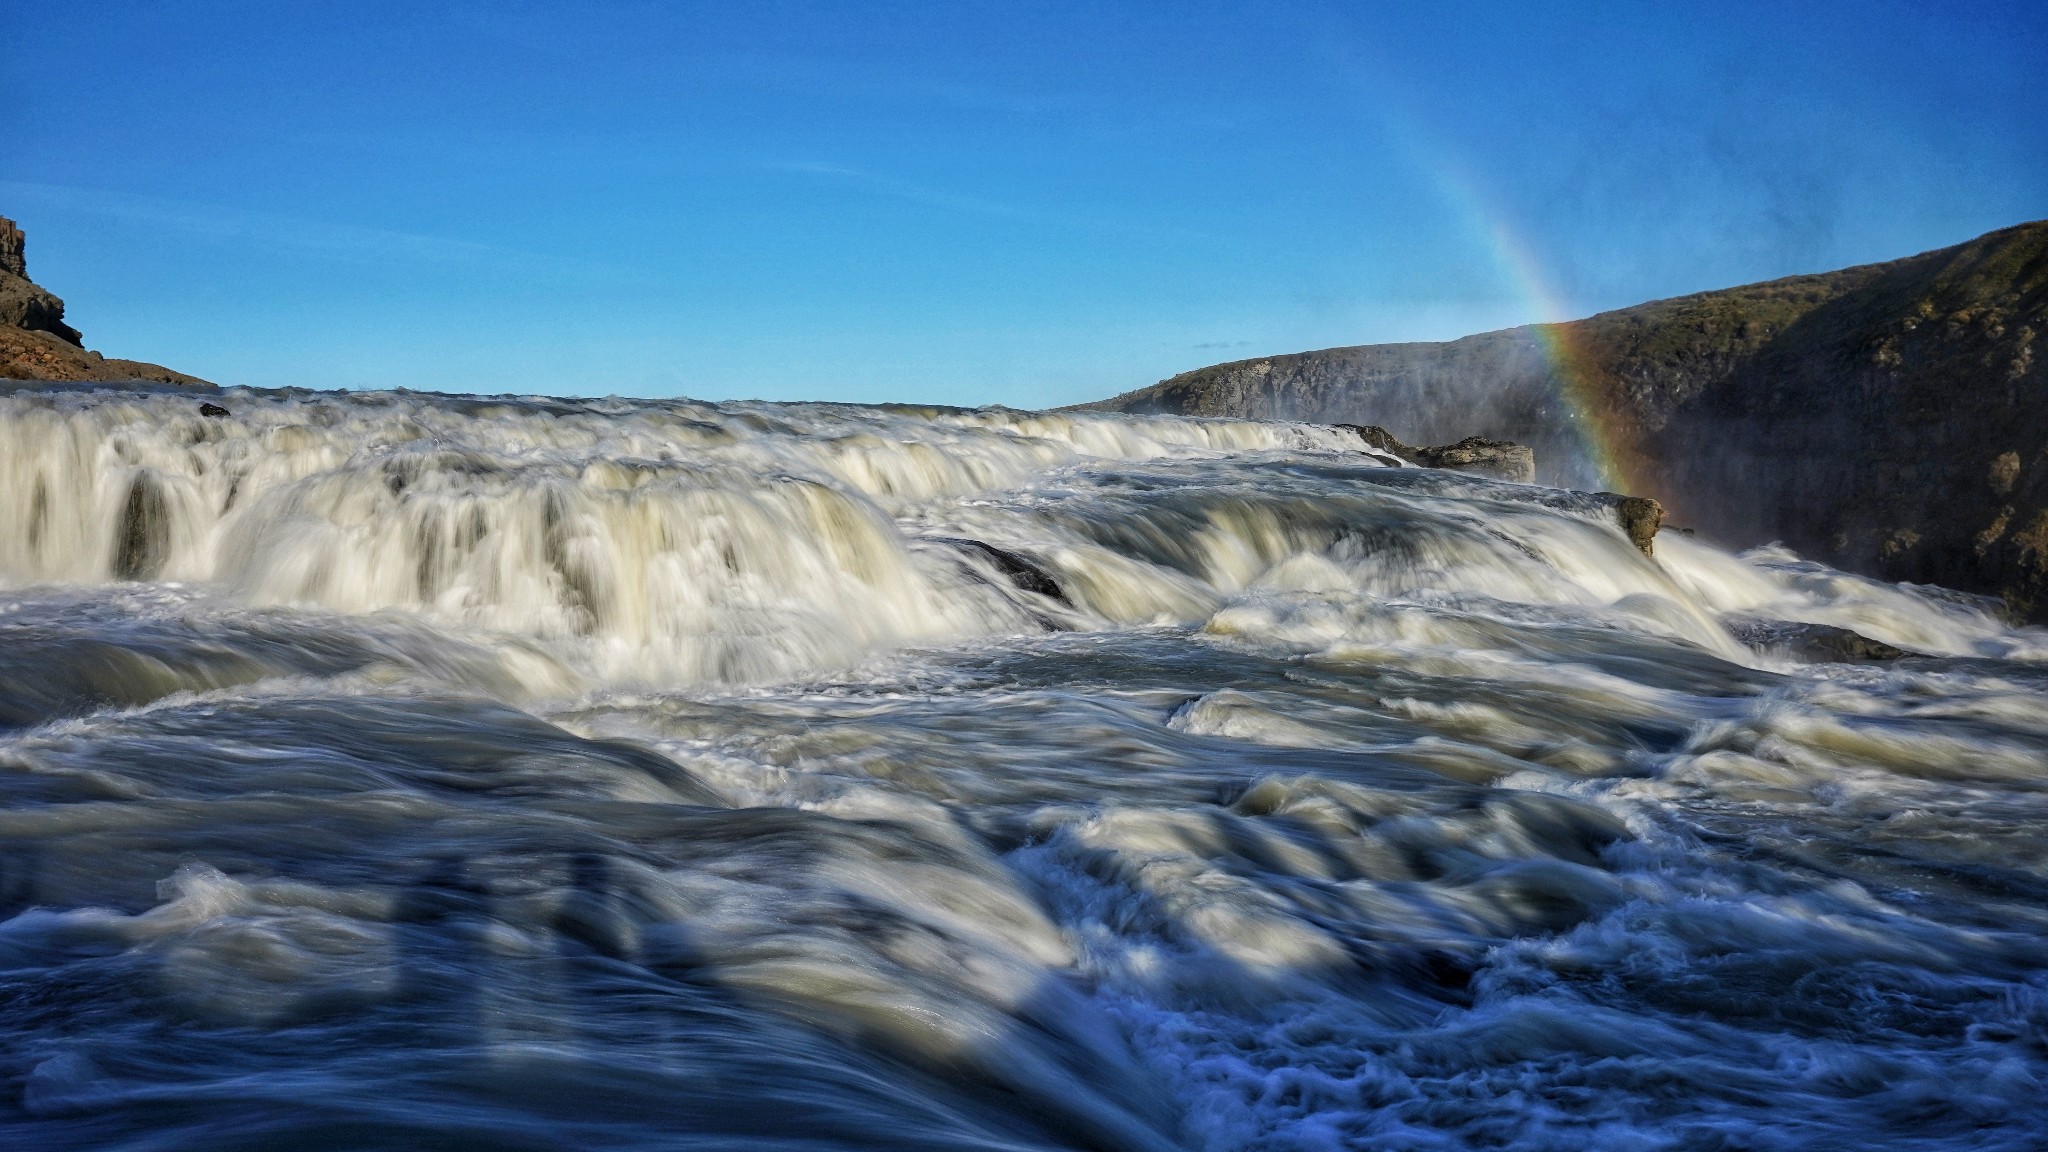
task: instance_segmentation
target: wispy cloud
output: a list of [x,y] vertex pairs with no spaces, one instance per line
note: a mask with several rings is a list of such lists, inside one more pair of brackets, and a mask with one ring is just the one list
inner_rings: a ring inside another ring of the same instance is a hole
[[961,193],[852,166],[809,160],[777,160],[761,163],[763,169],[831,183],[859,192],[907,201],[957,213],[1043,224],[1067,229],[1140,238],[1148,241],[1211,245],[1219,241],[1214,236],[1153,221],[1141,222],[1065,206],[1037,207],[993,198]]
[[532,252],[502,245],[404,231],[361,226],[268,211],[104,189],[28,182],[0,181],[0,193],[13,202],[43,203],[65,211],[186,232],[193,235],[239,241],[280,252],[358,264],[463,266],[500,268],[546,266],[559,272],[573,268],[588,272],[617,273],[595,263]]
[[771,170],[799,174],[833,182],[874,194],[965,213],[1012,218],[1048,218],[1048,213],[993,199],[962,194],[853,167],[816,161],[772,161],[764,165]]

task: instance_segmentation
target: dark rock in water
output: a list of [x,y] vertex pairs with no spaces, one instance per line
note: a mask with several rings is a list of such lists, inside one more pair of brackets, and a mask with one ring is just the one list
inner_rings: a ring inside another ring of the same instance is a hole
[[1429,950],[1422,954],[1422,965],[1431,983],[1451,992],[1465,992],[1469,989],[1478,966],[1472,958],[1440,950]]
[[1385,428],[1374,425],[1336,424],[1359,435],[1369,449],[1390,454],[1420,466],[1461,471],[1519,483],[1534,483],[1535,465],[1533,450],[1524,445],[1472,435],[1454,444],[1432,447],[1411,446],[1402,442]]
[[199,406],[199,411],[202,416],[213,418],[223,418],[231,416],[231,411],[222,406],[208,402],[204,402]]
[[1535,478],[1534,452],[1526,446],[1516,443],[1472,436],[1450,445],[1423,449],[1419,462],[1426,466],[1469,472],[1517,483],[1533,483]]
[[168,507],[161,487],[148,471],[137,474],[131,483],[115,539],[115,550],[111,565],[114,577],[124,580],[147,580],[154,577],[167,557],[169,549],[169,528]]
[[1796,659],[1814,662],[1861,663],[1896,660],[1912,654],[1897,647],[1836,626],[1739,615],[1721,617],[1721,623],[1739,641],[1753,648],[1782,652]]
[[1072,603],[1061,586],[1042,568],[1024,556],[977,540],[962,538],[940,537],[939,541],[961,550],[981,556],[994,566],[1014,586],[1021,590],[1045,596],[1063,604]]
[[1630,539],[1646,556],[1653,555],[1653,540],[1663,523],[1664,509],[1658,501],[1646,497],[1622,496],[1615,506],[1618,519]]
[[1333,426],[1355,433],[1371,448],[1409,459],[1419,450],[1402,442],[1385,428],[1374,425],[1340,424]]

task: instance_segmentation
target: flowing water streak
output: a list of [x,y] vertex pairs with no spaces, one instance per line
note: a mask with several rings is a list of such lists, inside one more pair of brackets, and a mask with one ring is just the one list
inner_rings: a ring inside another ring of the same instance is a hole
[[[1638,554],[1597,496],[1382,465],[1343,431],[1299,425],[905,408],[229,391],[215,417],[178,391],[23,386],[0,400],[0,1061],[0,1126],[18,1147],[1453,1147],[2028,1147],[2044,1128],[2048,643],[1959,595],[1872,583],[1765,549],[1739,558],[1678,536]],[[1813,664],[1801,649],[1745,646],[1726,626],[1762,618],[1782,637],[1841,627],[1914,654],[1891,665]]]

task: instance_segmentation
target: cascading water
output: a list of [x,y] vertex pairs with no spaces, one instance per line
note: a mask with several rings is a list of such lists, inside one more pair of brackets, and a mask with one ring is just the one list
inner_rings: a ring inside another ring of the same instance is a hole
[[[1735,557],[1670,532],[1644,557],[1597,497],[1384,464],[1344,431],[1288,424],[831,406],[227,391],[210,417],[190,393],[35,385],[0,393],[0,1129],[17,1148],[2038,1148],[2048,1116],[2048,639],[1940,590],[1880,585],[1767,550]],[[1801,626],[1845,629],[1910,653],[1891,663],[1809,663]]]

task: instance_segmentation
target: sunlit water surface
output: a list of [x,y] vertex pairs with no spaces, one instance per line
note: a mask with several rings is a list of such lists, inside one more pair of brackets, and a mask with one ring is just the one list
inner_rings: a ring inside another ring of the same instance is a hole
[[[2048,1120],[2048,641],[1950,593],[1875,584],[1768,551],[1735,557],[1667,531],[1643,557],[1597,497],[1381,464],[1344,431],[1290,425],[845,407],[225,392],[209,418],[190,394],[31,387],[0,394],[0,1129],[7,1148],[2040,1149]],[[1827,623],[1910,651],[1897,662],[1811,663],[1794,644],[1752,649],[1757,619]]]

